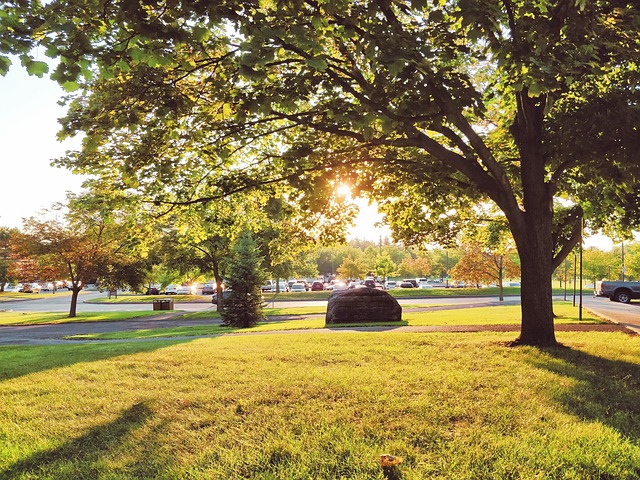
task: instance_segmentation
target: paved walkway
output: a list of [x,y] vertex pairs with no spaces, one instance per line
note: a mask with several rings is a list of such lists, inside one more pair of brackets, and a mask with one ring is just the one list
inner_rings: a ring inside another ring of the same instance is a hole
[[[159,314],[154,316],[128,320],[97,322],[76,322],[60,324],[50,324],[11,326],[0,326],[0,346],[13,345],[31,345],[76,344],[80,342],[95,342],[148,341],[193,339],[198,337],[171,337],[130,340],[70,340],[63,338],[68,336],[97,333],[109,333],[127,331],[221,324],[220,319],[206,319],[196,320],[179,318],[185,313],[176,311]],[[482,331],[519,332],[520,324],[503,325],[439,326],[386,326],[364,327],[336,327],[311,330],[314,333],[369,332],[477,332]],[[555,326],[556,331],[617,331],[636,334],[640,334],[640,319],[636,312],[624,313],[604,313],[595,307],[590,309],[593,313],[613,323],[605,324],[559,324]],[[483,307],[487,304],[467,304],[463,306],[438,306],[413,308],[409,311],[430,311],[448,309]],[[309,329],[260,332],[251,332],[233,333],[233,335],[295,334],[310,333]],[[315,315],[269,317],[268,321],[280,321],[284,319],[299,318],[324,317],[324,313]]]

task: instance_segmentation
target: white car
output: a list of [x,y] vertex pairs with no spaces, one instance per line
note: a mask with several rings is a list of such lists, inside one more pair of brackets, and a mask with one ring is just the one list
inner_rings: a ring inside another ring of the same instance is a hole
[[424,289],[433,288],[433,284],[432,286],[427,280],[419,280],[418,283],[418,288]]
[[304,292],[306,291],[306,287],[305,284],[301,283],[295,283],[291,285],[290,291],[293,292]]
[[4,288],[4,292],[12,292],[16,293],[19,292],[20,288],[18,285],[12,284],[6,284]]
[[164,294],[169,295],[173,295],[177,294],[177,286],[173,284],[169,284],[171,285],[167,285],[164,290]]
[[194,285],[182,285],[176,287],[176,294],[187,295],[191,295],[195,294],[196,289]]
[[397,286],[397,282],[395,281],[387,281],[385,285],[385,289],[388,290],[395,289]]
[[283,293],[289,291],[289,287],[287,282],[281,281],[283,282],[278,282],[278,284],[273,284],[271,291],[273,294],[273,292],[277,292],[279,289],[279,293]]

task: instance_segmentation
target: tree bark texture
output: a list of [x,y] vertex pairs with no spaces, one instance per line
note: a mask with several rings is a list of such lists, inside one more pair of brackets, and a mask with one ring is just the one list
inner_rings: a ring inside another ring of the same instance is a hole
[[76,317],[77,311],[77,304],[79,293],[81,289],[81,287],[73,285],[72,288],[72,294],[69,314],[69,318],[73,318]]
[[521,156],[521,175],[524,211],[508,212],[510,226],[518,249],[521,263],[521,307],[522,315],[521,334],[516,343],[520,344],[540,346],[552,346],[557,344],[555,337],[552,299],[553,243],[552,231],[553,223],[553,201],[552,188],[546,181],[544,154],[542,148],[543,119],[545,102],[544,97],[530,98],[526,90],[518,94],[518,110],[512,132]]

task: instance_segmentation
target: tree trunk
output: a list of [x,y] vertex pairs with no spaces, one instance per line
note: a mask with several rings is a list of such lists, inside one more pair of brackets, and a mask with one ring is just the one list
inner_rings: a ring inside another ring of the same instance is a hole
[[72,294],[69,314],[69,318],[73,318],[76,317],[77,307],[77,302],[79,294],[79,293],[82,288],[74,283],[72,286]]
[[527,246],[519,245],[522,275],[521,280],[521,306],[522,320],[520,337],[516,340],[516,344],[539,346],[557,346],[554,329],[554,319],[553,308],[550,252],[540,248],[535,240],[528,239]]
[[220,274],[220,270],[219,263],[214,255],[212,261],[214,278],[216,281],[216,288],[217,302],[216,307],[217,311],[222,313],[224,311],[224,307],[223,288],[222,289],[223,280]]
[[504,288],[503,283],[504,279],[503,274],[504,273],[503,266],[502,258],[501,257],[498,271],[498,275],[499,297],[499,301],[502,302],[504,301]]
[[555,338],[552,291],[553,257],[554,247],[552,231],[553,223],[553,187],[546,182],[545,155],[542,146],[542,136],[544,125],[545,96],[530,97],[526,88],[517,94],[518,109],[512,131],[521,156],[521,170],[523,211],[505,211],[517,246],[521,263],[521,308],[522,314],[521,333],[515,344],[542,346],[553,346],[558,345]]

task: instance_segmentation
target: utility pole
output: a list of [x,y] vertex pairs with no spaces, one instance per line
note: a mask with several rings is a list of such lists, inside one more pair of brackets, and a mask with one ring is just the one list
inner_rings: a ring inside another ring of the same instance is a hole
[[624,245],[624,241],[622,241],[622,255],[621,253],[622,265],[621,269],[622,277],[621,279],[624,283],[625,279],[625,269],[626,271],[625,262],[625,256]]
[[574,263],[573,284],[573,305],[575,308],[576,304],[576,289],[577,269],[577,256],[574,252]]
[[582,316],[583,298],[582,294],[583,284],[583,238],[584,220],[582,217],[581,221],[580,244],[580,252],[579,250],[580,258],[580,286],[579,309],[579,321],[582,321]]
[[446,288],[449,288],[449,273],[448,275],[449,266],[448,268],[449,263],[448,250],[445,251],[446,259],[445,270]]
[[567,299],[567,286],[568,282],[567,271],[567,266],[568,262],[566,258],[565,257],[564,266],[564,284],[565,282],[564,289],[564,301],[568,300]]

